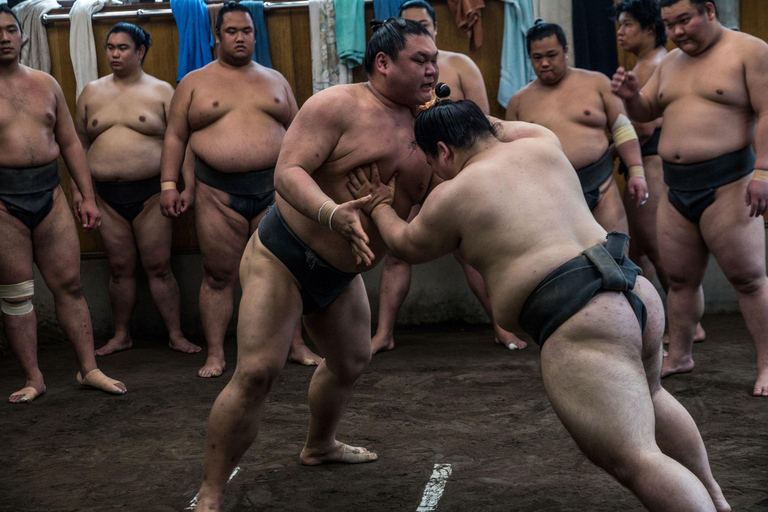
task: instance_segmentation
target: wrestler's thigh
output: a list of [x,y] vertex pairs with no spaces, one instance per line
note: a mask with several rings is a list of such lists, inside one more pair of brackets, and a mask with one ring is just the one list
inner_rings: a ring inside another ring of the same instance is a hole
[[132,273],[136,263],[136,244],[132,227],[130,223],[116,212],[112,207],[97,195],[96,200],[101,217],[101,225],[97,228],[102,239],[107,257],[110,262],[113,271],[127,269]]
[[228,194],[197,181],[196,186],[195,216],[197,233],[205,271],[218,276],[236,277],[242,255],[249,238],[249,223],[245,218],[238,214],[228,206]]
[[54,204],[50,213],[33,231],[32,236],[34,251],[34,259],[46,284],[54,291],[66,285],[80,286],[80,245],[75,221],[62,188],[59,186],[54,192]]
[[658,293],[652,283],[640,275],[633,291],[645,304],[647,315],[646,327],[643,333],[642,360],[650,390],[654,391],[660,384],[660,376],[663,357],[662,340],[665,324],[664,306]]
[[239,308],[237,335],[238,350],[237,357],[238,368],[262,368],[266,367],[279,372],[287,359],[293,334],[302,313],[302,302],[297,281],[288,269],[268,250],[261,243],[256,233],[252,238],[245,250],[240,268],[240,278],[243,292]]
[[162,215],[159,204],[160,194],[156,194],[145,202],[145,206],[141,213],[133,220],[132,225],[143,266],[147,270],[158,267],[167,267],[170,263],[172,240],[172,220]]
[[600,467],[611,468],[618,461],[634,453],[652,448],[655,443],[653,406],[644,368],[641,359],[641,344],[639,327],[635,316],[625,298],[621,298],[627,306],[622,306],[618,294],[604,293],[594,298],[587,306],[559,328],[544,344],[541,355],[542,373],[544,385],[554,410],[583,452]]
[[760,217],[748,217],[749,209],[745,204],[746,189],[751,175],[734,182],[723,186],[718,189],[714,203],[706,209],[701,218],[700,227],[704,240],[721,268],[731,282],[748,282],[766,275],[765,236],[764,218]]
[[607,232],[616,231],[627,233],[628,229],[627,217],[615,179],[612,176],[601,185],[600,190],[600,199],[597,205],[592,212],[595,219]]
[[21,221],[9,213],[4,203],[0,200],[0,240],[4,241],[0,245],[0,284],[15,284],[30,280],[34,278],[33,261],[33,245],[30,231]]
[[663,266],[673,284],[678,284],[682,283],[692,287],[698,287],[703,280],[709,257],[709,252],[700,231],[699,226],[686,218],[674,208],[665,194],[661,199],[657,217],[657,233],[659,244],[659,250]]
[[366,365],[371,358],[371,331],[370,308],[362,276],[358,274],[347,288],[332,304],[322,310],[304,317],[304,324],[310,336],[326,359],[326,363],[331,370],[341,371],[343,366],[349,364],[359,364]]

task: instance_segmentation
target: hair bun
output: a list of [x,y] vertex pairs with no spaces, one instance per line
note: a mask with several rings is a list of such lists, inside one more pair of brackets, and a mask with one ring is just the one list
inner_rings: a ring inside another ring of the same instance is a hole
[[534,22],[533,26],[543,23],[545,23],[543,19],[544,18],[538,17]]
[[451,93],[450,87],[444,83],[441,82],[436,85],[435,90],[436,96],[439,98],[448,98]]
[[380,28],[384,25],[385,21],[376,19],[372,19],[369,23],[371,28],[374,32],[378,29]]

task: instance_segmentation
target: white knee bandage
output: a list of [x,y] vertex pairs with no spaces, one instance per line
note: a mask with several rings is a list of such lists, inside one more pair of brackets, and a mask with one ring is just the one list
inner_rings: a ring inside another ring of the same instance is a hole
[[[27,314],[33,311],[33,306],[31,301],[31,297],[34,293],[34,281],[30,280],[21,283],[9,285],[0,285],[0,309],[4,314],[15,316]],[[30,297],[23,301],[14,303],[6,301],[5,299],[19,299],[17,298]]]

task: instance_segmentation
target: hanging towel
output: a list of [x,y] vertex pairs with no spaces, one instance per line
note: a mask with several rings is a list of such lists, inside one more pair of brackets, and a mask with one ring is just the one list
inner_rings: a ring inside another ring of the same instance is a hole
[[56,0],[27,0],[12,8],[19,20],[23,31],[29,38],[26,44],[22,48],[19,63],[50,74],[51,66],[51,61],[46,29],[39,17],[53,9],[61,7]]
[[482,17],[482,10],[485,6],[483,0],[447,0],[448,5],[455,18],[457,26],[461,29],[465,30],[470,40],[470,53],[473,53],[482,45],[483,37],[481,15]]
[[360,66],[363,62],[366,45],[365,34],[364,5],[364,0],[335,0],[336,26],[336,41],[339,60],[349,68]]
[[93,13],[100,11],[106,6],[123,4],[120,0],[76,0],[70,10],[70,55],[76,80],[76,98],[78,98],[84,87],[91,81],[98,79],[97,57],[91,18]]
[[611,16],[613,0],[573,0],[573,24],[576,67],[601,72],[611,78],[618,67],[618,52],[616,42],[615,23]]
[[397,17],[399,12],[399,6],[406,0],[373,0],[374,8],[374,18],[380,20],[386,20],[391,17]]
[[528,28],[533,24],[533,9],[532,0],[503,0],[505,4],[504,34],[501,58],[501,74],[498,97],[499,104],[506,108],[512,95],[535,78],[527,51],[525,36]]
[[340,63],[336,46],[336,36],[334,0],[309,0],[309,12],[311,47],[313,87],[313,94],[334,85],[350,83],[352,78],[350,70],[344,65]]
[[185,75],[191,71],[201,68],[212,61],[213,36],[210,27],[209,15],[204,0],[171,0],[171,9],[177,25],[179,36],[179,45],[177,77],[179,83]]
[[572,9],[572,0],[533,0],[534,15],[534,19],[540,17],[546,22],[556,24],[562,27],[565,33],[568,46],[568,64],[575,67],[575,57],[576,53],[574,45],[573,34]]
[[247,0],[240,3],[249,9],[253,19],[256,33],[256,42],[253,60],[264,66],[272,68],[272,63],[267,28],[264,15],[263,1],[255,1]]
[[[216,20],[219,12],[223,6],[223,3],[214,3],[212,4],[207,4],[207,8],[210,22],[211,34],[215,36],[215,30]],[[215,43],[215,37],[214,40],[214,45],[212,49],[212,56],[214,60],[218,58],[218,43]]]

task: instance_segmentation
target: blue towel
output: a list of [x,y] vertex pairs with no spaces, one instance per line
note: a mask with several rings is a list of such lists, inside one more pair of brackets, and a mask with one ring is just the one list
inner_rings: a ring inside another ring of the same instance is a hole
[[271,54],[262,1],[249,1],[242,1],[240,4],[248,8],[252,16],[256,33],[256,43],[253,60],[264,66],[272,68]]
[[179,83],[188,72],[201,68],[212,61],[212,50],[214,42],[210,27],[210,21],[208,11],[204,0],[171,0],[172,12],[177,25],[179,36],[179,51],[178,56],[177,79]]
[[339,61],[350,69],[358,66],[363,63],[366,45],[365,34],[364,5],[364,0],[335,0],[334,5],[336,16],[335,24],[337,50]]
[[514,93],[529,83],[535,77],[526,48],[525,35],[529,27],[533,26],[533,11],[532,0],[502,0],[505,4],[504,36],[503,40],[501,62],[501,74],[498,97],[498,101],[505,109]]
[[374,8],[374,13],[375,19],[386,20],[389,18],[398,16],[399,9],[400,5],[406,0],[373,0]]

